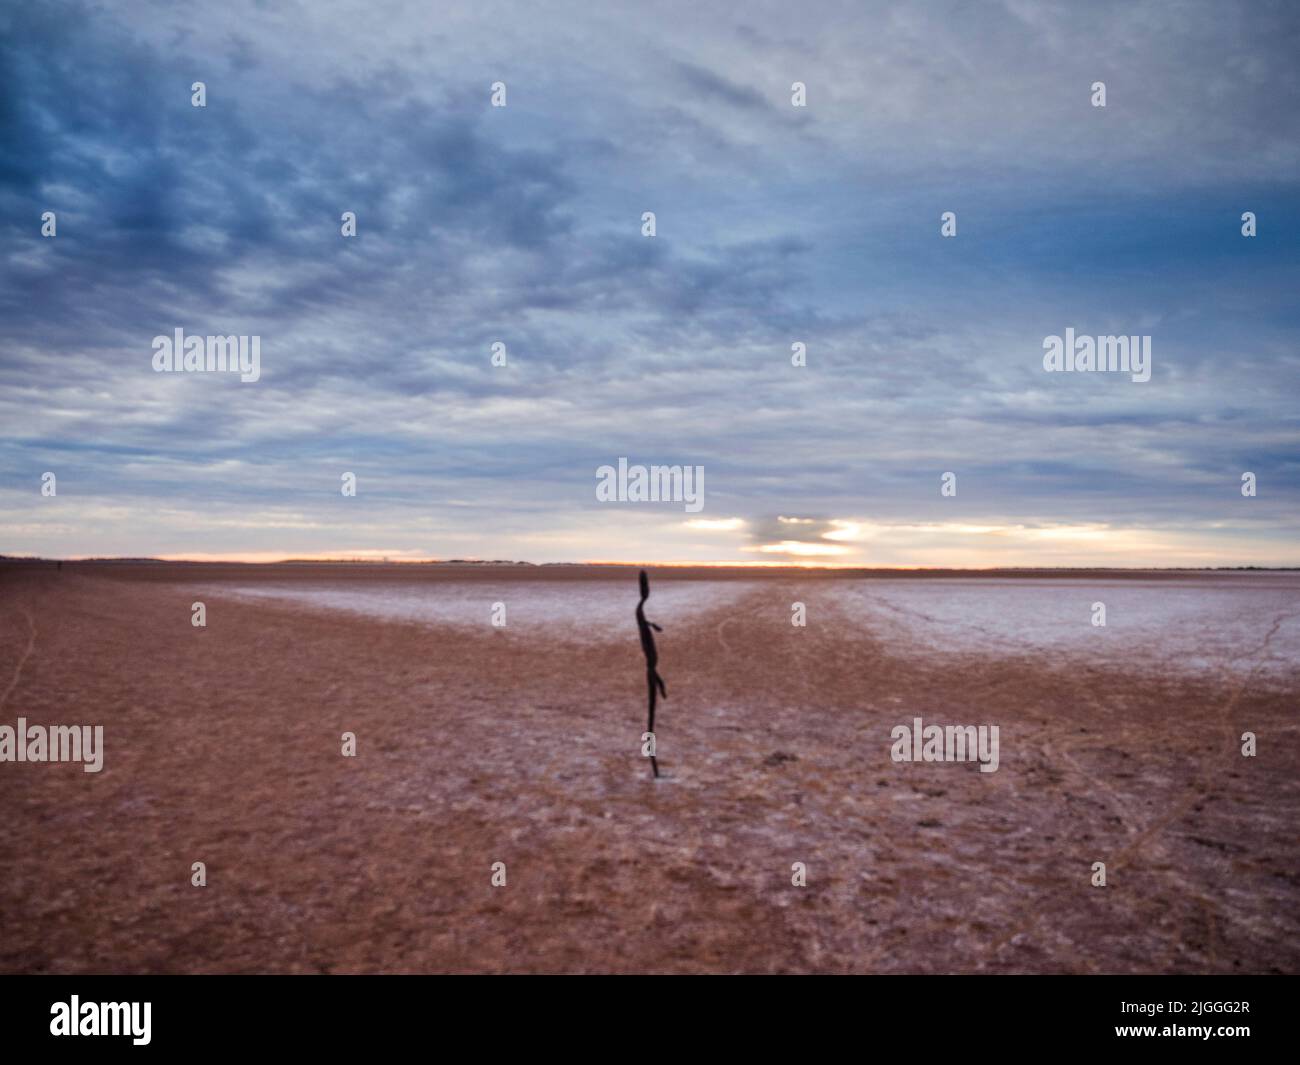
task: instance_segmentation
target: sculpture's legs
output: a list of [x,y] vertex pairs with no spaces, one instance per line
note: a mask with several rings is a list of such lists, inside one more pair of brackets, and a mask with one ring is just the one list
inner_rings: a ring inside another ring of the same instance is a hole
[[[649,703],[648,726],[647,731],[653,735],[654,731],[654,722],[656,703],[656,679],[653,669],[648,669],[647,674]],[[656,757],[651,755],[652,772],[655,778],[659,777]]]

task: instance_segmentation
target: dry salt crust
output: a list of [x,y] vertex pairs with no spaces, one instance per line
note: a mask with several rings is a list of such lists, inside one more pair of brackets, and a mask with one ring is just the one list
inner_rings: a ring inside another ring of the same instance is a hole
[[[829,601],[847,616],[931,648],[937,653],[959,656],[1021,652],[1149,669],[1181,670],[1210,674],[1245,671],[1265,677],[1284,677],[1300,660],[1300,616],[1293,577],[1280,576],[1269,586],[1269,577],[1229,575],[1145,584],[1127,580],[1021,580],[966,578],[958,580],[860,580],[835,587]],[[1105,604],[1106,626],[1092,625],[1093,603]]]
[[[1300,670],[1291,642],[1300,577],[1129,579],[1097,592],[1097,581],[867,581],[787,572],[731,582],[706,571],[654,575],[651,603],[669,695],[658,720],[663,781],[653,782],[638,749],[645,711],[644,667],[633,621],[635,570],[614,581],[606,571],[539,572],[526,579],[493,567],[452,579],[433,569],[404,578],[439,602],[470,604],[477,624],[380,616],[281,597],[221,596],[220,589],[294,586],[393,601],[391,568],[356,568],[345,583],[316,569],[77,565],[55,572],[0,565],[0,720],[105,724],[104,771],[85,775],[77,765],[0,765],[0,970],[15,972],[1167,972],[1300,972],[1300,754],[1295,716]],[[918,716],[939,723],[999,725],[1002,765],[991,775],[970,764],[892,763],[890,730]],[[1089,638],[1111,639],[1142,609],[1141,660],[1056,635],[1055,602]],[[492,629],[486,611],[504,590],[506,601],[555,608],[550,621]],[[212,588],[206,630],[189,625],[194,588]],[[1187,630],[1204,633],[1200,655],[1219,668],[1185,667]],[[1087,623],[1093,599],[1106,600],[1111,630],[1100,634]],[[192,861],[207,862],[208,888],[190,887]],[[1258,733],[1258,757],[1240,756],[1242,730]],[[808,603],[808,628],[789,625],[793,601]],[[357,734],[358,757],[340,757],[342,731]],[[1091,887],[1091,863],[1107,862],[1108,887]],[[791,885],[792,863],[807,864],[808,887]],[[490,886],[495,861],[507,863],[507,887]]]
[[[505,628],[518,629],[533,635],[545,631],[558,637],[582,640],[627,639],[629,589],[627,582],[604,581],[565,585],[531,582],[470,581],[412,584],[395,583],[339,584],[318,583],[266,585],[222,584],[195,586],[195,597],[229,597],[255,600],[264,598],[315,609],[348,611],[381,619],[478,629],[491,626],[494,603],[505,604]],[[733,604],[748,590],[742,582],[656,583],[646,607],[649,618],[689,619],[708,610]]]

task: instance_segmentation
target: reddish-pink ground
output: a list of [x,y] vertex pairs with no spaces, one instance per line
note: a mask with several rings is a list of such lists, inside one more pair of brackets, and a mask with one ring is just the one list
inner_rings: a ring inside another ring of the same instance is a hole
[[[98,775],[69,764],[0,764],[0,970],[11,972],[801,971],[1300,972],[1298,677],[1300,669],[1194,672],[1020,653],[936,652],[849,614],[829,591],[851,575],[664,570],[653,581],[747,579],[739,597],[678,619],[659,615],[661,665],[670,693],[657,722],[665,779],[653,783],[638,750],[645,714],[644,670],[634,624],[635,572],[608,568],[258,567],[0,565],[0,724],[103,724],[106,762]],[[278,601],[221,595],[221,583],[325,581],[468,581],[619,581],[628,595],[625,628],[593,631],[394,622]],[[930,721],[1000,725],[1001,768],[985,775],[972,764],[893,763],[889,730],[917,714]],[[1260,617],[1260,654],[1287,617]],[[808,628],[790,625],[792,601],[808,603]],[[191,626],[191,601],[206,601],[207,628]],[[1257,733],[1258,756],[1242,758],[1239,736]],[[341,733],[356,733],[358,757],[341,757]],[[206,863],[207,887],[190,886],[193,862]],[[1107,863],[1107,887],[1090,884],[1095,861]],[[792,863],[806,863],[807,887],[792,886]],[[490,885],[492,863],[506,863],[506,886]]]

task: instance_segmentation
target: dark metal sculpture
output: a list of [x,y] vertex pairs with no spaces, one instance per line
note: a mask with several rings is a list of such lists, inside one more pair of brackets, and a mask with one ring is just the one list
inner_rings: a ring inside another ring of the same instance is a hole
[[[645,618],[643,606],[650,594],[648,576],[645,570],[641,570],[639,576],[641,597],[636,610],[636,615],[642,648],[646,659],[648,695],[648,725],[647,730],[651,735],[653,744],[654,722],[657,694],[666,699],[666,689],[664,683],[657,670],[658,655],[651,629],[662,633],[661,627]],[[659,778],[656,756],[652,754],[650,758],[654,777]]]

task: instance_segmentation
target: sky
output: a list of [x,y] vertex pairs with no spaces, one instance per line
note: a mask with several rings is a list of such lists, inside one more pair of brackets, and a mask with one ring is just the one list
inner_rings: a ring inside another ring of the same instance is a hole
[[[894,566],[1300,566],[1300,9],[1292,3],[649,3],[50,3],[0,8],[0,554],[54,557],[509,559],[532,561],[746,562]],[[1074,334],[1150,336],[1151,376],[1045,370],[1044,338]],[[260,375],[154,371],[154,337],[183,334],[260,337]],[[619,462],[703,468],[703,505],[597,499],[598,469]]]

